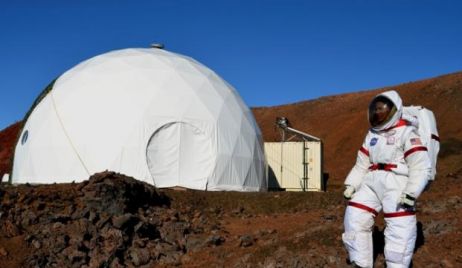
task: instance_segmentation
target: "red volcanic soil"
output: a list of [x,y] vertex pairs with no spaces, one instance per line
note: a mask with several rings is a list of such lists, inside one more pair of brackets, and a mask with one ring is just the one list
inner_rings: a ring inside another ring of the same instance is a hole
[[0,182],[4,173],[11,173],[12,165],[12,157],[14,152],[14,148],[18,137],[21,126],[21,122],[17,122],[12,125],[6,128],[0,132]]
[[[394,88],[400,93],[406,105],[422,105],[434,111],[438,125],[441,144],[436,180],[418,201],[418,225],[419,233],[413,267],[462,267],[462,123],[462,72],[377,90],[328,97],[281,106],[253,108],[253,112],[267,142],[280,139],[273,123],[278,115],[287,117],[295,128],[322,138],[324,145],[325,172],[330,174],[326,192],[279,192],[257,193],[184,191],[160,190],[120,174],[105,172],[93,175],[88,181],[76,184],[0,186],[0,267],[205,267],[345,267],[346,254],[341,243],[344,202],[341,194],[343,179],[355,161],[356,153],[367,130],[366,108],[370,99],[379,92]],[[19,122],[0,132],[0,173],[9,172],[14,141],[19,131]],[[375,267],[383,267],[383,219],[379,214],[374,232]]]

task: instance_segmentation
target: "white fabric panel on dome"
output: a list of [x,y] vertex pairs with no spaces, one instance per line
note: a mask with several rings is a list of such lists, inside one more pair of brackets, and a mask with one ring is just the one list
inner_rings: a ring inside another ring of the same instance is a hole
[[66,72],[56,80],[51,91],[34,109],[27,120],[23,132],[27,130],[30,136],[24,144],[17,143],[12,178],[15,183],[33,182],[42,183],[79,181],[88,179],[89,174],[106,170],[117,171],[160,187],[180,186],[194,189],[255,191],[266,189],[265,164],[260,131],[251,112],[232,87],[212,71],[191,58],[159,49],[125,49],[102,54],[83,62]]
[[207,179],[206,174],[210,174],[214,161],[213,161],[215,154],[213,151],[212,141],[210,138],[210,129],[208,129],[204,126],[197,126],[187,123],[181,123],[180,138],[179,148],[180,146],[179,163],[189,163],[181,167],[179,177],[180,185],[190,188],[195,188],[194,186],[199,187],[203,185],[205,190]]
[[[14,162],[22,164],[13,166],[13,173],[21,178],[20,182],[39,183],[45,181],[49,178],[59,177],[69,173],[74,175],[65,181],[79,181],[79,178],[85,178],[89,175],[75,153],[67,137],[60,124],[59,119],[56,114],[50,97],[46,97],[35,109],[40,112],[33,113],[23,129],[23,132],[28,131],[28,138],[24,144],[18,143],[16,147],[28,153],[15,154]],[[64,182],[57,179],[55,182]]]

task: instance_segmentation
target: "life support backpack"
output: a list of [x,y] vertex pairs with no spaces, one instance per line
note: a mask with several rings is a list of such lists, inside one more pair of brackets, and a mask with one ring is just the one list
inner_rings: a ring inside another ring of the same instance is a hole
[[432,111],[425,108],[421,106],[404,106],[403,109],[403,118],[411,122],[418,129],[418,133],[421,139],[423,144],[427,147],[429,157],[431,161],[432,166],[432,170],[430,180],[432,181],[435,179],[436,171],[437,156],[439,152],[440,146],[439,139],[435,117]]

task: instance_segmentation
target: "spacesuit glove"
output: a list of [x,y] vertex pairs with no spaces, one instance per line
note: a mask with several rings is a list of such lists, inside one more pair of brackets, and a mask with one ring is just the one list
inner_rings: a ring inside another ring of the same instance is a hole
[[406,208],[410,208],[415,206],[415,204],[416,198],[411,195],[406,193],[402,193],[400,199],[399,203],[402,207]]
[[346,187],[343,193],[344,198],[348,200],[350,200],[352,197],[355,191],[355,187],[354,187],[350,185],[346,185]]

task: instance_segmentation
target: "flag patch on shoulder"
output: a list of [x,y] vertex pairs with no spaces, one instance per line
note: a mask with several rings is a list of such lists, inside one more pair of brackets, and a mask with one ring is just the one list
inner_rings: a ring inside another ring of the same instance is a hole
[[412,145],[422,145],[422,143],[420,139],[421,138],[411,138],[410,141]]

